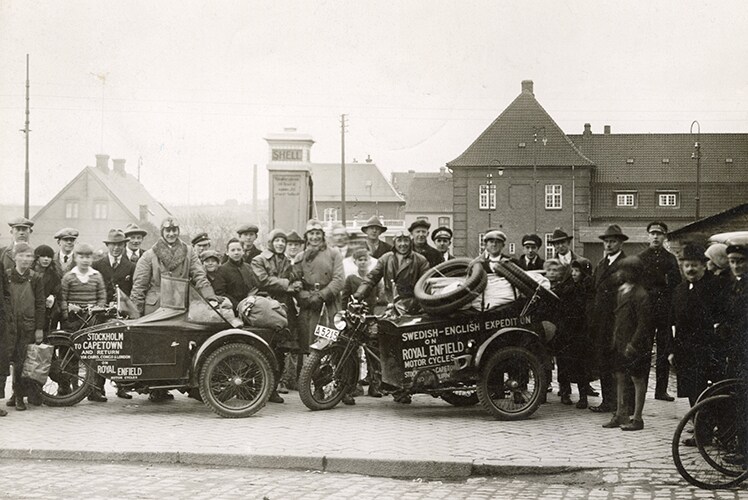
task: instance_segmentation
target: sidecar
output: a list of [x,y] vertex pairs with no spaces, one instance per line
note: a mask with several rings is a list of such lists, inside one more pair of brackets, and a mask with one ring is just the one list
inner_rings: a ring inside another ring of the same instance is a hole
[[117,319],[71,333],[56,330],[49,337],[49,343],[54,346],[54,357],[48,380],[42,390],[42,401],[49,406],[71,406],[84,399],[92,389],[96,375],[107,378],[128,391],[143,393],[156,389],[179,390],[201,400],[220,416],[230,418],[246,417],[255,413],[265,405],[276,383],[278,365],[274,352],[288,337],[288,330],[270,330],[229,323],[232,312],[220,314],[185,280],[162,277],[161,309],[138,319]]

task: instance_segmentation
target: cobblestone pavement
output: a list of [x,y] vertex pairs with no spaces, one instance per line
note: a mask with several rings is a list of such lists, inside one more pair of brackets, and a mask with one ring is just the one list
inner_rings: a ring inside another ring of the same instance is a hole
[[531,467],[579,468],[592,467],[673,469],[669,445],[678,420],[688,410],[685,399],[670,403],[648,398],[644,410],[645,430],[630,433],[600,427],[610,416],[562,405],[555,393],[528,421],[502,422],[491,419],[479,406],[460,409],[426,395],[415,396],[412,405],[395,404],[390,396],[380,399],[358,397],[356,406],[340,406],[330,411],[312,412],[305,408],[294,391],[286,397],[286,404],[269,404],[254,416],[246,419],[224,419],[213,414],[207,407],[176,392],[176,400],[155,405],[139,394],[131,400],[117,399],[108,385],[109,402],[104,404],[85,401],[68,408],[32,407],[22,413],[11,410],[9,416],[0,419],[0,458],[51,458],[139,460],[180,463],[297,468],[314,468],[335,472],[364,472],[371,475],[396,476],[407,466],[407,474],[458,477]]
[[550,475],[535,474],[493,478],[480,477],[457,481],[411,479],[403,480],[324,472],[150,464],[100,463],[63,461],[0,460],[0,476],[5,479],[0,498],[160,498],[189,499],[240,498],[277,500],[293,498],[310,499],[339,498],[374,499],[527,499],[671,499],[736,498],[748,494],[746,490],[711,492],[683,486],[674,471],[657,471],[650,469],[602,469]]

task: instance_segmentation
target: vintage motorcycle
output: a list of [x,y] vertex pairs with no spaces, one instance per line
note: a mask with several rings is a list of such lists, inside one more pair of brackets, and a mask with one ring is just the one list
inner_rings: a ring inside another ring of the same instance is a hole
[[[315,331],[318,340],[310,346],[311,352],[301,371],[299,390],[302,401],[311,410],[332,409],[347,394],[353,391],[359,378],[358,350],[360,346],[381,365],[383,385],[401,394],[426,393],[459,407],[479,403],[495,418],[503,420],[518,420],[527,418],[535,412],[543,400],[548,382],[545,369],[551,364],[546,343],[555,333],[555,325],[548,320],[550,308],[545,307],[554,295],[528,277],[512,280],[518,289],[517,300],[495,308],[483,310],[459,310],[444,314],[397,315],[393,306],[382,316],[370,315],[364,305],[354,301],[334,316],[331,327],[318,325]],[[510,271],[517,276],[516,269]]]

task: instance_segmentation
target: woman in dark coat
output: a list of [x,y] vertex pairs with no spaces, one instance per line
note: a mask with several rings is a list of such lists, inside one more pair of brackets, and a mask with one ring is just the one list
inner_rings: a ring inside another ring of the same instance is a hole
[[51,330],[56,328],[60,319],[61,283],[61,279],[57,270],[53,264],[54,250],[50,247],[46,245],[40,245],[34,250],[35,260],[33,270],[42,276],[44,291],[46,311],[46,317],[44,331],[45,340]]
[[231,238],[227,244],[227,252],[228,260],[218,269],[213,285],[216,295],[229,298],[235,311],[239,302],[245,298],[252,292],[257,290],[258,286],[258,282],[254,274],[250,265],[244,261],[244,250],[241,242],[235,238]]

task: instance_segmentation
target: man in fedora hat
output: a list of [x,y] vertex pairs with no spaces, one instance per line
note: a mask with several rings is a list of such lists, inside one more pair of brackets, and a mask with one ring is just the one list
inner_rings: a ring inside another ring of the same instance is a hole
[[655,399],[667,401],[674,401],[673,397],[667,392],[669,376],[669,365],[668,358],[672,349],[672,322],[670,318],[672,295],[674,289],[681,281],[681,274],[676,257],[665,248],[664,244],[667,238],[668,228],[664,222],[654,221],[647,225],[647,231],[650,244],[647,248],[638,254],[643,264],[644,272],[642,283],[649,294],[654,314],[656,353],[656,376]]
[[452,230],[448,227],[442,226],[435,229],[431,234],[431,238],[435,246],[441,257],[441,262],[445,262],[454,259],[454,255],[450,253],[450,248],[452,240],[453,234]]
[[371,257],[378,259],[386,253],[392,250],[392,246],[385,242],[379,239],[382,234],[387,231],[387,227],[382,224],[377,216],[372,216],[361,228],[362,232],[366,235],[366,243],[369,249]]
[[621,283],[617,274],[620,263],[626,256],[622,249],[623,242],[628,240],[628,236],[624,234],[618,225],[612,224],[599,238],[603,241],[604,249],[604,255],[595,268],[593,275],[594,295],[590,316],[592,343],[593,365],[600,380],[603,402],[599,405],[589,407],[592,412],[609,412],[615,410],[617,402],[616,386],[613,377],[613,366],[609,361],[614,357],[613,336],[618,289]]
[[566,271],[572,262],[579,262],[587,269],[592,270],[592,263],[587,259],[575,253],[571,248],[571,242],[573,237],[560,228],[555,228],[549,241],[549,243],[553,246],[555,253],[555,258],[559,260],[563,266],[567,266]]
[[679,397],[687,397],[692,407],[699,395],[707,386],[707,382],[714,371],[716,358],[715,325],[721,321],[720,309],[723,295],[719,280],[706,269],[707,258],[703,246],[696,244],[688,244],[683,247],[680,264],[685,280],[675,286],[672,295],[672,319],[675,326],[675,336],[673,342],[673,363],[677,370],[677,388]]
[[527,234],[522,237],[521,243],[523,247],[523,255],[520,256],[519,261],[519,265],[522,269],[527,271],[532,270],[542,270],[545,262],[537,253],[542,245],[542,240],[537,234]]
[[429,267],[433,267],[443,262],[443,257],[441,253],[427,243],[427,239],[431,225],[427,220],[419,219],[410,224],[408,231],[411,235],[411,238],[413,242],[413,251],[422,255],[426,258],[429,264]]
[[34,222],[24,217],[18,217],[9,221],[10,231],[12,242],[9,246],[0,249],[0,261],[5,269],[12,269],[15,265],[14,254],[13,250],[16,244],[23,242],[24,243],[30,244],[30,235],[33,231]]
[[126,257],[134,264],[141,258],[145,251],[141,248],[144,238],[148,234],[146,230],[139,228],[135,223],[131,223],[126,226],[124,233],[128,239],[125,252]]
[[57,241],[59,247],[53,257],[53,261],[54,267],[60,279],[75,266],[74,258],[74,251],[75,243],[79,235],[79,231],[73,228],[67,227],[61,229],[55,233],[54,237]]
[[126,295],[130,295],[132,289],[133,277],[135,266],[125,255],[125,247],[128,240],[123,231],[119,229],[111,229],[108,234],[107,238],[102,241],[107,246],[107,255],[103,258],[93,263],[92,267],[101,273],[106,287],[108,303],[115,301],[115,293],[117,286]]

